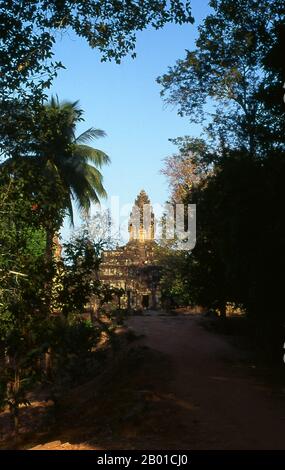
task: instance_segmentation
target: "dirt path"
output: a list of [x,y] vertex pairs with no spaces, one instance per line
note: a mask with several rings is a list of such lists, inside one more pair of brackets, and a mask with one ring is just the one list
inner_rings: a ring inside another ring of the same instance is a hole
[[134,318],[130,323],[135,330],[146,335],[146,343],[149,347],[164,353],[170,357],[171,361],[172,376],[168,388],[173,400],[180,409],[180,413],[173,417],[173,427],[181,426],[185,431],[185,435],[182,445],[187,444],[190,449],[285,449],[285,413],[284,400],[273,397],[273,393],[270,387],[258,382],[240,361],[238,353],[223,337],[206,331],[195,318],[187,316],[172,317]]
[[65,399],[63,408],[57,418],[57,429],[49,440],[41,443],[38,449],[199,449],[285,449],[285,399],[274,395],[272,389],[255,378],[249,368],[240,361],[239,354],[224,337],[207,331],[199,323],[199,319],[187,315],[172,316],[154,316],[132,317],[128,324],[137,334],[145,336],[133,343],[125,356],[117,361],[112,370],[103,380],[91,382],[74,391]]

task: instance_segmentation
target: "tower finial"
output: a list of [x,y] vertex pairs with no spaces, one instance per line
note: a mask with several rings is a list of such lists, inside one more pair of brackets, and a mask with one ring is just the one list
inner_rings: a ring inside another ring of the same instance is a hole
[[137,241],[142,242],[154,240],[154,213],[153,213],[149,197],[148,196],[144,189],[142,189],[135,200],[135,202],[130,215],[129,225],[130,241]]

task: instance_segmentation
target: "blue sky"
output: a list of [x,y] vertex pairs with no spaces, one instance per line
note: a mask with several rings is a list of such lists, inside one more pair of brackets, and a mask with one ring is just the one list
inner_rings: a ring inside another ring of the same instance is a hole
[[[140,189],[144,188],[149,195],[153,203],[162,203],[168,198],[167,180],[160,173],[163,158],[173,153],[176,149],[167,139],[185,135],[199,135],[199,128],[189,124],[186,118],[178,117],[176,109],[166,106],[160,96],[160,88],[155,79],[167,70],[176,60],[185,56],[185,49],[194,48],[194,41],[197,36],[197,26],[209,11],[208,0],[192,0],[192,12],[195,19],[194,25],[168,25],[158,31],[147,29],[137,35],[137,59],[124,58],[120,65],[113,63],[101,63],[99,53],[91,49],[85,41],[69,33],[57,40],[55,51],[56,59],[61,60],[67,69],[60,72],[53,84],[51,93],[58,94],[60,100],[80,100],[80,104],[85,113],[85,121],[78,126],[78,133],[91,126],[103,129],[107,132],[107,137],[96,142],[96,146],[106,152],[111,158],[112,162],[110,166],[103,169],[104,183],[109,196],[118,195],[122,204],[133,202]],[[67,223],[62,235],[68,235]]]

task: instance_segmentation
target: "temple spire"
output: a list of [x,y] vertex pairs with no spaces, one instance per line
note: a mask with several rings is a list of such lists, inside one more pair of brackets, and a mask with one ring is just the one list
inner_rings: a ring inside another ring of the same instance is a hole
[[130,214],[129,226],[128,226],[130,237],[130,241],[138,241],[142,243],[148,241],[154,241],[154,215],[150,201],[150,200],[146,192],[142,189],[135,200],[134,205]]

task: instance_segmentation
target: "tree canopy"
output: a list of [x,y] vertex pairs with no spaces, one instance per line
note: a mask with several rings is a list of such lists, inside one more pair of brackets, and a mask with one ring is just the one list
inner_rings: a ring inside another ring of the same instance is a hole
[[5,96],[12,97],[15,90],[20,90],[23,86],[32,88],[34,93],[51,84],[51,79],[62,64],[52,61],[54,44],[58,35],[70,30],[74,31],[77,35],[86,39],[91,48],[95,48],[101,53],[103,61],[113,59],[119,62],[122,57],[130,52],[134,55],[136,32],[151,26],[157,29],[169,22],[182,23],[188,21],[193,21],[189,3],[178,0],[171,0],[167,2],[163,0],[124,1],[118,0],[103,1],[91,0],[27,0],[23,1],[1,0],[0,5],[0,13],[3,26],[1,40],[1,86]]
[[[205,122],[208,135],[216,142],[226,142],[228,147],[243,146],[250,152],[262,154],[263,150],[271,147],[284,149],[284,136],[285,126],[283,101],[284,65],[280,55],[284,41],[284,29],[285,9],[283,0],[238,0],[234,2],[230,0],[210,0],[213,11],[198,28],[199,33],[195,49],[186,51],[186,57],[181,59],[162,76],[157,79],[162,86],[162,94],[167,102],[178,106],[179,114],[188,116],[191,122]],[[268,92],[272,98],[273,88],[275,108],[268,104]],[[273,118],[278,108],[279,120]]]
[[[167,101],[178,106],[179,113],[188,116],[191,121],[205,123],[204,141],[189,136],[173,140],[178,146],[178,152],[166,159],[163,172],[168,178],[173,202],[182,198],[185,203],[197,204],[197,242],[193,251],[183,258],[183,265],[180,269],[181,256],[177,255],[179,286],[183,288],[183,297],[187,294],[192,302],[225,314],[228,301],[242,306],[246,310],[250,328],[256,338],[262,339],[262,348],[268,346],[270,353],[280,353],[281,343],[284,338],[284,302],[282,296],[282,271],[285,260],[283,209],[285,200],[283,180],[285,153],[284,59],[282,55],[284,47],[284,2],[277,0],[236,0],[212,0],[210,4],[213,10],[206,18],[200,28],[195,50],[187,52],[186,58],[177,62],[159,81],[163,88],[162,93]],[[175,287],[177,273],[171,280],[169,287]],[[169,269],[166,258],[165,273]]]
[[0,106],[2,118],[0,122],[0,151],[7,153],[11,140],[18,143],[18,149],[27,143],[21,139],[33,131],[35,120],[31,119],[31,113],[26,112],[28,107],[35,113],[38,106],[41,106],[46,98],[46,90],[50,88],[55,77],[64,64],[54,58],[54,46],[56,41],[62,34],[72,31],[79,37],[84,38],[90,46],[99,52],[103,61],[112,60],[118,62],[129,53],[135,58],[136,33],[150,27],[158,29],[170,22],[178,23],[193,22],[189,1],[171,0],[140,0],[136,1],[106,0],[28,0],[22,1],[0,0],[1,33],[0,38]]

